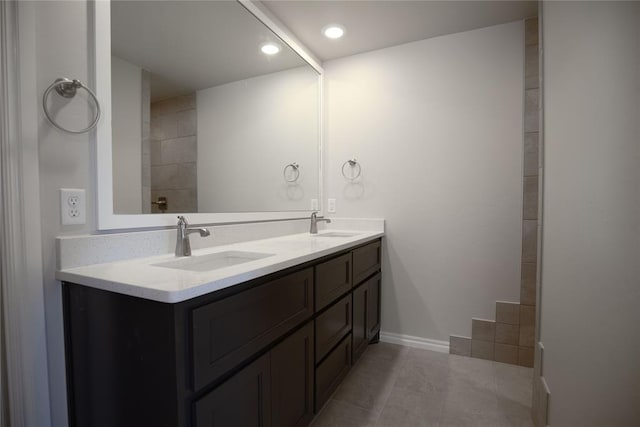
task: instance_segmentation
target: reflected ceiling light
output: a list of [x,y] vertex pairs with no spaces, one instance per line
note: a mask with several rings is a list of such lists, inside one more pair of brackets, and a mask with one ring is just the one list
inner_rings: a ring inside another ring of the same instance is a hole
[[264,54],[269,55],[274,55],[280,52],[281,48],[280,46],[274,43],[266,43],[261,46],[261,50]]
[[338,24],[332,24],[325,26],[322,30],[323,35],[328,38],[331,39],[338,39],[342,37],[345,33],[345,28],[342,26]]

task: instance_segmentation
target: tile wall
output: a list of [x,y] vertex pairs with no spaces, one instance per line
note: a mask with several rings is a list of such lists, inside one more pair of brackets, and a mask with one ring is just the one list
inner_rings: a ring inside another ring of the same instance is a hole
[[540,88],[539,63],[538,18],[525,19],[525,59],[524,112],[523,207],[520,302],[496,301],[495,320],[472,318],[472,337],[450,336],[450,353],[529,367],[533,367],[534,357],[535,329],[536,282],[538,267],[539,165]]
[[[166,197],[168,203],[166,213],[185,212],[197,212],[197,136],[196,93],[179,96],[151,103],[150,120],[151,133],[150,164],[151,201],[157,201],[159,197]],[[157,205],[152,205],[151,212],[155,213],[160,212]]]
[[142,113],[142,133],[141,137],[142,147],[142,202],[141,213],[151,213],[151,134],[151,102],[150,73],[143,69],[141,75],[142,97],[141,95]]

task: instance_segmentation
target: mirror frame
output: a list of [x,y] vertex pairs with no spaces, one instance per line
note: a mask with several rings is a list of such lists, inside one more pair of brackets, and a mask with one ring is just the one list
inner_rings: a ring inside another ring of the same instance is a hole
[[[102,118],[95,131],[95,153],[97,230],[113,230],[174,227],[178,213],[164,214],[115,214],[113,207],[113,170],[111,114],[111,25],[110,0],[93,0],[93,24],[94,70],[96,94],[101,103]],[[318,73],[318,183],[318,205],[320,214],[324,214],[323,199],[323,69],[319,62],[302,47],[269,12],[250,0],[236,0],[239,5],[243,7],[297,53],[300,57]],[[285,220],[308,218],[313,211],[309,210],[299,211],[248,212],[224,213],[180,213],[188,216],[190,223],[204,225]]]

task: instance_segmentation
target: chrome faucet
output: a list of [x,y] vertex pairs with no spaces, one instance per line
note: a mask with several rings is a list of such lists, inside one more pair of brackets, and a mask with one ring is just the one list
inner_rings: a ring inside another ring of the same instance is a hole
[[180,257],[187,256],[191,256],[191,249],[190,245],[189,234],[199,232],[201,237],[206,237],[210,235],[210,231],[206,228],[189,228],[187,220],[184,216],[178,216],[177,231],[177,238],[175,252],[175,256]]
[[332,221],[328,218],[317,218],[317,213],[319,212],[314,212],[311,214],[310,233],[313,234],[318,234],[317,223],[323,221],[329,223]]

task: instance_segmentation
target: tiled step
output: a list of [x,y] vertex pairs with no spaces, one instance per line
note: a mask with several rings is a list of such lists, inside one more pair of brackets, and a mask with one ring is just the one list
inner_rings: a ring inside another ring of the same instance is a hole
[[458,355],[478,358],[529,367],[533,367],[533,353],[535,318],[535,307],[507,301],[496,301],[495,320],[472,318],[472,337],[467,337],[454,335],[450,335],[450,353]]

